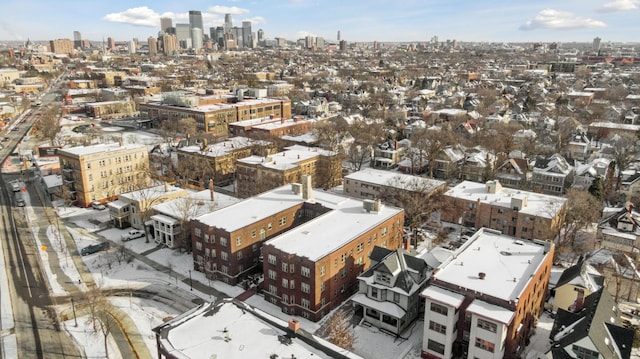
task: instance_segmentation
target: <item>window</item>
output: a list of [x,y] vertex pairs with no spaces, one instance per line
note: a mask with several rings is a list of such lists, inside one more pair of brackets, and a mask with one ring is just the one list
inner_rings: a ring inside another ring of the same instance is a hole
[[322,282],[321,285],[321,292],[322,292],[326,289],[326,285],[325,282]]
[[276,256],[272,254],[269,254],[268,257],[268,263],[274,265],[276,264]]
[[242,240],[241,236],[238,236],[236,239],[236,246],[241,246],[242,244]]
[[310,301],[307,299],[303,299],[305,298],[301,299],[301,306],[307,309],[309,309],[310,305]]
[[273,227],[272,222],[269,222],[267,228],[269,230],[271,230]]
[[284,288],[288,288],[288,279],[284,278],[282,280],[282,287]]
[[483,349],[492,353],[494,352],[494,343],[475,337],[475,347]]
[[237,260],[242,260],[243,258],[243,253],[242,251],[238,251],[236,254]]
[[300,288],[303,293],[310,293],[310,285],[307,283],[301,283],[301,284]]
[[395,303],[399,303],[400,301],[400,294],[395,292],[393,294],[393,300]]
[[201,237],[202,233],[201,228],[196,227],[194,230],[194,235],[197,237]]
[[279,225],[282,226],[286,224],[286,217],[283,217],[279,219]]
[[442,344],[431,339],[428,340],[427,348],[430,350],[443,355],[445,350],[445,346]]
[[448,313],[448,308],[442,305],[435,303],[432,302],[430,306],[430,310],[433,312],[438,313],[443,315],[447,315]]
[[223,237],[220,237],[220,245],[223,246],[227,246],[227,238]]
[[282,271],[286,273],[288,272],[288,264],[284,262],[282,264]]
[[345,263],[346,261],[347,253],[343,253],[341,256],[341,263]]
[[372,298],[376,298],[377,300],[378,296],[378,289],[374,287],[371,287],[371,296]]
[[446,326],[436,322],[432,321],[430,321],[429,324],[429,329],[436,332],[443,334],[446,334]]
[[342,278],[346,277],[346,268],[342,268],[341,271],[341,276]]
[[196,249],[200,251],[202,250],[202,242],[198,241],[194,242],[196,243]]
[[362,252],[364,248],[364,242],[363,242],[357,245],[357,252]]
[[270,269],[268,271],[268,275],[269,279],[275,280],[277,279],[277,275],[275,271]]
[[251,232],[252,238],[255,238],[257,234],[256,230],[252,230],[252,234]]
[[289,271],[290,273],[294,273],[295,271],[295,264],[291,263],[289,266]]
[[491,332],[496,333],[497,329],[497,325],[495,323],[489,322],[485,320],[479,318],[477,321],[477,327],[480,328],[484,329]]
[[269,292],[272,294],[276,295],[277,293],[277,287],[274,285],[270,284],[269,287]]
[[579,346],[577,345],[572,345],[572,349],[575,354],[576,354],[577,358],[584,359],[595,359],[599,358],[599,355],[597,351],[593,351]]
[[295,289],[295,282],[292,278],[289,283],[289,288],[291,289]]
[[308,267],[302,266],[301,267],[301,275],[304,277],[309,278],[310,276],[310,269]]
[[209,243],[209,236],[208,234],[204,234],[204,239],[205,243]]
[[257,244],[253,244],[252,247],[252,251],[255,252],[259,249],[258,248]]
[[385,235],[389,232],[388,231],[387,227],[386,227],[382,228],[381,238],[382,237],[387,236]]
[[223,261],[227,261],[228,259],[228,253],[223,251],[221,253],[221,258]]
[[320,276],[324,276],[326,272],[325,270],[325,266],[321,266],[320,269]]

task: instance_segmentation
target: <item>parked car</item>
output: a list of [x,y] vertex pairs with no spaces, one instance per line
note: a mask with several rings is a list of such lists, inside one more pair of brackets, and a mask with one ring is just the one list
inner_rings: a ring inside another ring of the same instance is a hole
[[138,238],[144,237],[145,236],[145,232],[140,230],[129,230],[127,233],[122,236],[122,241],[126,241],[131,240]]
[[95,201],[91,203],[91,207],[94,209],[98,210],[102,210],[106,209],[106,206],[99,202]]
[[81,251],[81,255],[85,256],[86,255],[93,254],[101,251],[106,250],[110,247],[108,242],[102,242],[102,243],[91,245],[84,247]]
[[25,206],[25,202],[24,197],[23,197],[21,192],[16,192],[15,194],[15,198],[16,206],[19,207],[23,207]]
[[14,182],[11,182],[13,192],[17,192],[21,191],[22,187],[21,182],[17,181],[12,181]]

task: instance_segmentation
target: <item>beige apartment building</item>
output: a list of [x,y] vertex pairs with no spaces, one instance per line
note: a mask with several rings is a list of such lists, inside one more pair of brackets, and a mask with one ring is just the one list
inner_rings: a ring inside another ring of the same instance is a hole
[[105,202],[117,199],[120,194],[145,187],[149,184],[149,164],[147,146],[135,144],[110,143],[76,147],[58,150],[58,156],[64,179],[63,193],[65,200],[83,207],[87,207],[94,201]]

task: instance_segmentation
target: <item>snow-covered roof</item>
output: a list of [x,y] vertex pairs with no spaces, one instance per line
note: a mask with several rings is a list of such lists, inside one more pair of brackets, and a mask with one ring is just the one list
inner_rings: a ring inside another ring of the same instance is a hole
[[360,293],[353,296],[351,300],[356,303],[360,304],[366,307],[372,308],[378,311],[391,316],[399,319],[403,318],[406,313],[406,311],[396,304],[392,302],[388,301],[379,301],[368,298],[365,293]]
[[442,186],[446,186],[446,182],[428,178],[409,175],[393,171],[388,171],[370,168],[366,168],[350,174],[344,177],[345,180],[349,179],[373,184],[423,192],[428,192]]
[[512,311],[502,307],[495,305],[476,299],[474,299],[466,309],[467,312],[473,313],[492,320],[493,321],[497,321],[504,324],[509,324],[515,313]]
[[313,147],[309,147],[297,145],[292,145],[294,146],[286,147],[284,151],[265,157],[255,155],[240,159],[236,162],[255,165],[259,164],[265,167],[280,170],[284,170],[297,167],[299,162],[314,158],[320,155],[332,155],[333,152],[328,151]]
[[[158,333],[159,343],[166,352],[177,358],[201,359],[220,358],[230,359],[239,358],[259,358],[274,354],[279,358],[310,358],[332,358],[328,355],[329,349],[325,352],[308,344],[297,336],[290,336],[285,330],[287,323],[242,303],[225,300],[214,304],[207,303],[154,329]],[[360,358],[347,352],[349,358]],[[318,342],[316,346],[323,348],[322,343]]]
[[172,185],[165,184],[145,188],[125,193],[120,194],[118,198],[125,198],[130,200],[139,202],[144,201],[152,201],[158,198],[161,198],[171,193],[176,193],[183,192],[186,196],[186,191],[182,188],[176,187]]
[[463,301],[465,297],[461,294],[450,291],[434,285],[431,285],[424,289],[420,295],[431,300],[456,308],[459,308]]
[[479,201],[485,203],[495,206],[511,208],[511,202],[512,198],[527,197],[527,204],[518,210],[518,212],[544,218],[552,218],[564,205],[567,199],[560,197],[530,192],[515,189],[503,188],[495,193],[491,193],[487,191],[486,184],[469,181],[464,181],[449,190],[444,194],[447,196],[475,202]]
[[211,202],[211,193],[208,189],[196,192],[190,192],[187,196],[174,199],[152,206],[153,210],[159,214],[163,214],[169,217],[177,219],[181,219],[186,216],[186,219],[192,219],[232,205],[241,201],[240,199],[221,193],[214,193],[214,200]]
[[146,150],[146,145],[142,144],[129,144],[112,143],[108,144],[98,144],[87,146],[80,146],[69,148],[59,149],[57,153],[65,153],[78,156],[84,156],[93,154],[98,153],[104,153],[114,151],[125,150],[129,150],[141,148],[145,148]]
[[459,249],[457,254],[449,262],[442,265],[439,271],[432,276],[436,283],[442,281],[474,292],[483,293],[507,301],[517,302],[528,283],[533,277],[549,252],[544,244],[527,240],[520,240],[500,233],[500,232],[483,228],[478,231]]

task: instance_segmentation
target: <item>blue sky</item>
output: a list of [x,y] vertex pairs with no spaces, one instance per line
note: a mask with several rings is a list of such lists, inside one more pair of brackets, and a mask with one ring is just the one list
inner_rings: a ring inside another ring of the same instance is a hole
[[188,10],[199,10],[203,13],[205,29],[222,24],[225,13],[231,13],[236,27],[244,20],[251,20],[253,31],[263,29],[267,38],[282,37],[293,40],[308,34],[335,41],[339,29],[342,39],[349,41],[428,41],[434,34],[441,40],[509,42],[559,41],[591,42],[597,35],[605,42],[640,42],[640,0],[375,0],[221,0],[215,3],[191,0],[83,0],[1,0],[0,5],[0,40],[48,40],[56,38],[73,38],[73,30],[80,31],[83,39],[96,40],[111,37],[121,42],[136,37],[141,40],[158,34],[161,15],[171,17],[174,23],[188,23]]

